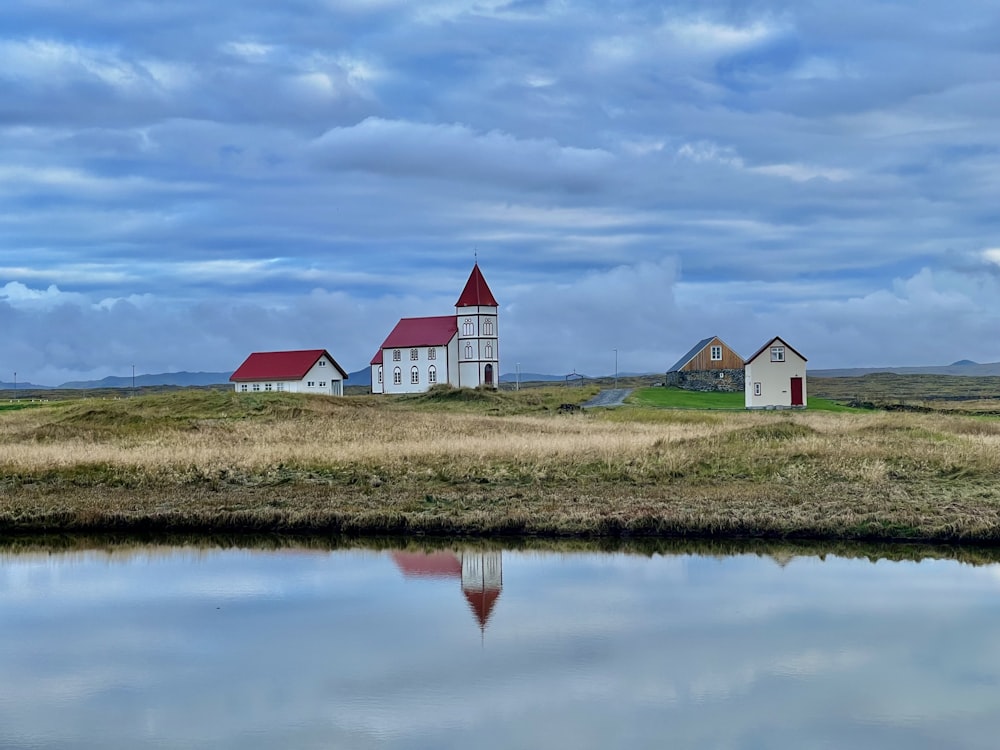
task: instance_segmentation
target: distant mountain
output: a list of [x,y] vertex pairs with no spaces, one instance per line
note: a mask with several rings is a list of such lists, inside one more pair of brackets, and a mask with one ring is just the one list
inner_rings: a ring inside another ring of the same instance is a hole
[[47,390],[52,389],[52,386],[46,386],[38,385],[28,382],[18,381],[16,384],[12,382],[4,382],[0,381],[0,390]]
[[966,360],[954,364],[943,366],[886,367],[872,368],[850,368],[818,370],[809,370],[809,375],[816,377],[858,377],[875,373],[910,374],[948,375],[963,376],[1000,376],[1000,362],[980,364]]
[[[187,372],[183,372],[136,375],[134,379],[134,387],[151,386],[203,386],[229,383],[229,378],[233,372]],[[133,378],[129,376],[110,376],[100,380],[90,381],[72,381],[64,383],[57,387],[63,389],[121,388],[129,388],[133,386]]]
[[348,379],[346,383],[347,386],[354,386],[371,387],[371,370],[370,366],[360,370],[348,373]]

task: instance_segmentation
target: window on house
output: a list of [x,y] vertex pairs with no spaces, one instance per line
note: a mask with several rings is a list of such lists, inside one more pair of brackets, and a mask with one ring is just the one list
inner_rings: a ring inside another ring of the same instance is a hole
[[436,367],[432,365],[428,370],[428,383],[432,385],[437,384],[437,374]]
[[410,351],[409,357],[411,361],[415,361],[419,359],[419,350],[416,348],[411,348]]
[[243,392],[247,392],[248,390],[248,385],[244,383],[245,384],[241,384],[240,390]]
[[252,390],[256,392],[261,390],[260,389],[260,384],[255,382],[252,386]]
[[272,391],[273,387],[272,383],[266,383],[264,387],[266,392],[267,391]]
[[475,326],[471,318],[466,318],[463,322],[463,329],[462,327],[463,336],[471,336],[475,335]]
[[431,346],[428,350],[428,360],[436,360],[436,348]]
[[465,345],[465,359],[473,359],[473,348],[471,343],[467,342]]
[[276,384],[276,390],[280,392],[284,392],[284,383],[280,382]]
[[401,370],[399,367],[395,367],[393,373],[393,381],[395,385],[401,385],[402,381]]
[[320,381],[319,383],[319,387],[321,388],[325,388],[327,385],[326,381]]
[[493,319],[486,319],[483,323],[483,332],[485,336],[493,336]]
[[419,384],[419,369],[414,365],[411,369],[411,384]]
[[493,359],[493,346],[491,342],[486,342],[484,349],[484,355],[486,359]]
[[722,361],[722,346],[712,345],[710,352],[710,359],[713,361]]
[[753,385],[754,392],[754,396],[761,396],[762,390],[762,384],[759,382],[755,382]]
[[322,367],[326,366],[326,361],[322,359],[318,362],[318,364],[321,368]]
[[384,383],[383,382],[383,370],[382,366],[379,366],[377,370],[377,382],[380,384]]
[[307,381],[307,387],[315,387],[315,381]]
[[770,348],[770,362],[785,362],[785,347],[781,346],[774,346]]
[[393,361],[401,361],[401,352],[399,349],[395,349],[394,351],[393,349]]

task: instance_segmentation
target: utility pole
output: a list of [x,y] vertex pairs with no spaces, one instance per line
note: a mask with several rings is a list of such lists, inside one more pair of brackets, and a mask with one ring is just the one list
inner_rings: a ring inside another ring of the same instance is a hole
[[132,396],[134,399],[135,393],[135,366],[133,363],[132,368]]
[[15,402],[17,398],[16,390],[17,392],[17,374],[15,370],[13,381],[14,398]]

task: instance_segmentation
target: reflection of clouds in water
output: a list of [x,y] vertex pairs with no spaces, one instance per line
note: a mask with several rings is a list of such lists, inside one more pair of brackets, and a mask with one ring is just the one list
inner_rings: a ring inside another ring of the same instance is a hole
[[[138,556],[109,565],[100,555],[19,561],[8,557],[0,568],[0,589],[18,604],[0,616],[0,746],[15,733],[51,725],[51,706],[58,706],[63,728],[47,728],[56,744],[69,745],[80,732],[107,740],[106,747],[142,745],[152,727],[173,746],[210,741],[214,747],[290,746],[309,746],[338,736],[346,746],[500,747],[562,745],[572,736],[576,747],[614,747],[631,735],[635,747],[672,738],[703,746],[747,745],[764,718],[780,706],[790,744],[808,738],[818,724],[854,717],[884,729],[916,716],[949,728],[958,744],[971,730],[951,726],[971,710],[985,722],[1000,706],[985,675],[1000,673],[996,565],[978,569],[949,562],[872,564],[858,560],[795,558],[782,568],[769,558],[503,553],[503,591],[484,635],[474,625],[456,579],[404,579],[387,553],[326,552],[296,555],[228,550],[210,554]],[[218,592],[233,592],[216,610]]]

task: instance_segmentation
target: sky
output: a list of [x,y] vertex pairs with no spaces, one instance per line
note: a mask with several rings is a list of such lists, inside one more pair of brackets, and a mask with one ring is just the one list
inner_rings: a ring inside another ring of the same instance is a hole
[[0,7],[0,380],[55,385],[68,380],[178,371],[231,371],[252,351],[326,348],[348,372],[364,368],[399,317],[449,314],[476,260],[499,301],[501,372],[609,374],[664,371],[697,341],[715,335],[746,357],[778,334],[809,359],[810,368],[901,366],[1000,361],[1000,13],[996,2],[748,0],[737,2],[371,0],[5,0]]

